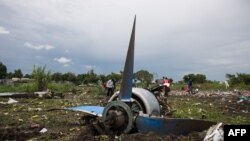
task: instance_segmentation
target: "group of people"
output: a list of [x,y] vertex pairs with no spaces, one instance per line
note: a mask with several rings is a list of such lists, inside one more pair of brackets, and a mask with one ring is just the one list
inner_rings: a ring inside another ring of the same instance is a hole
[[[172,80],[167,78],[168,77],[163,77],[162,82],[160,85],[162,87],[161,92],[163,96],[168,96],[168,94],[170,91],[170,86],[172,82]],[[113,94],[115,90],[116,82],[114,79],[109,79],[104,85],[104,86],[107,90],[107,94],[106,92],[107,97],[111,97]],[[192,94],[192,86],[193,84],[192,79],[189,79],[187,83],[186,91],[190,94]]]

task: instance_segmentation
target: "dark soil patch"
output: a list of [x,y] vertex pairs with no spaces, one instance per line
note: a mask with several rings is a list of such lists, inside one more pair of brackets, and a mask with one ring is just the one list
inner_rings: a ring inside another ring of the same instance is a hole
[[6,128],[0,128],[0,140],[19,140],[21,141],[29,139],[36,136],[39,136],[39,131],[44,127],[10,127]]

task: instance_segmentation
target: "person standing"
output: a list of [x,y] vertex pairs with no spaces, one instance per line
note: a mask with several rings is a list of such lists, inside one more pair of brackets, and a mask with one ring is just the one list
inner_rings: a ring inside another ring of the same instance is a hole
[[229,84],[227,80],[225,81],[224,82],[226,89],[230,88],[229,87]]
[[188,93],[191,94],[192,94],[192,84],[193,86],[192,82],[193,84],[192,79],[189,79],[188,84]]
[[170,83],[171,83],[169,79],[167,77],[163,77],[163,84],[162,84],[164,87],[164,96],[168,96],[168,94],[170,91]]
[[114,79],[112,79],[113,83],[112,95],[115,91],[116,87],[116,82],[118,82]]
[[110,80],[112,79],[108,80],[106,84],[107,90],[107,96],[110,97],[113,93],[114,84],[112,80]]

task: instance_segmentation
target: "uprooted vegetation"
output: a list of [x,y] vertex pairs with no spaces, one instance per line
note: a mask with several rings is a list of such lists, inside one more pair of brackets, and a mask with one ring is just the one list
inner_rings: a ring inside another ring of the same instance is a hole
[[[104,91],[100,91],[98,87],[92,86],[79,86],[64,94],[65,95],[64,99],[54,99],[32,98],[29,99],[25,98],[16,98],[17,103],[9,104],[1,104],[0,109],[0,140],[25,140],[29,139],[36,140],[113,140],[201,140],[205,137],[205,132],[195,133],[191,133],[186,136],[178,136],[170,135],[160,136],[154,133],[149,133],[145,134],[137,133],[118,136],[100,135],[97,133],[91,124],[87,124],[85,120],[88,119],[88,115],[81,112],[75,112],[64,110],[66,108],[81,105],[105,105],[107,100],[105,96]],[[187,95],[180,91],[172,91],[168,98],[168,102],[172,109],[177,110],[170,116],[176,118],[191,118],[208,120],[218,122],[222,122],[226,124],[250,124],[250,102],[247,100],[240,99],[240,97],[250,93],[247,91],[240,95],[232,92],[224,93],[216,93],[207,91],[203,91],[193,95]],[[0,102],[8,101],[8,98],[0,98]],[[44,133],[39,132],[44,128],[48,131]]]

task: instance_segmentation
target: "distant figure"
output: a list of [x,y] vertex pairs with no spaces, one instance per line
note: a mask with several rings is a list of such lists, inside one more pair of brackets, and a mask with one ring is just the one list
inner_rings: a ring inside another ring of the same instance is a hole
[[192,94],[192,87],[193,83],[192,85],[192,79],[189,79],[188,84],[188,93],[191,94]]
[[113,86],[112,95],[115,91],[116,87],[116,83],[117,81],[113,79],[112,78],[113,84]]
[[113,93],[114,84],[112,80],[108,80],[106,84],[107,90],[107,96],[110,97]]
[[133,79],[132,82],[132,87],[136,87],[137,79]]
[[228,81],[224,81],[226,89],[230,88],[229,87],[229,85]]
[[170,83],[171,83],[169,79],[167,77],[163,77],[163,81],[162,85],[164,86],[164,95],[167,96],[168,96],[168,94],[170,91]]

